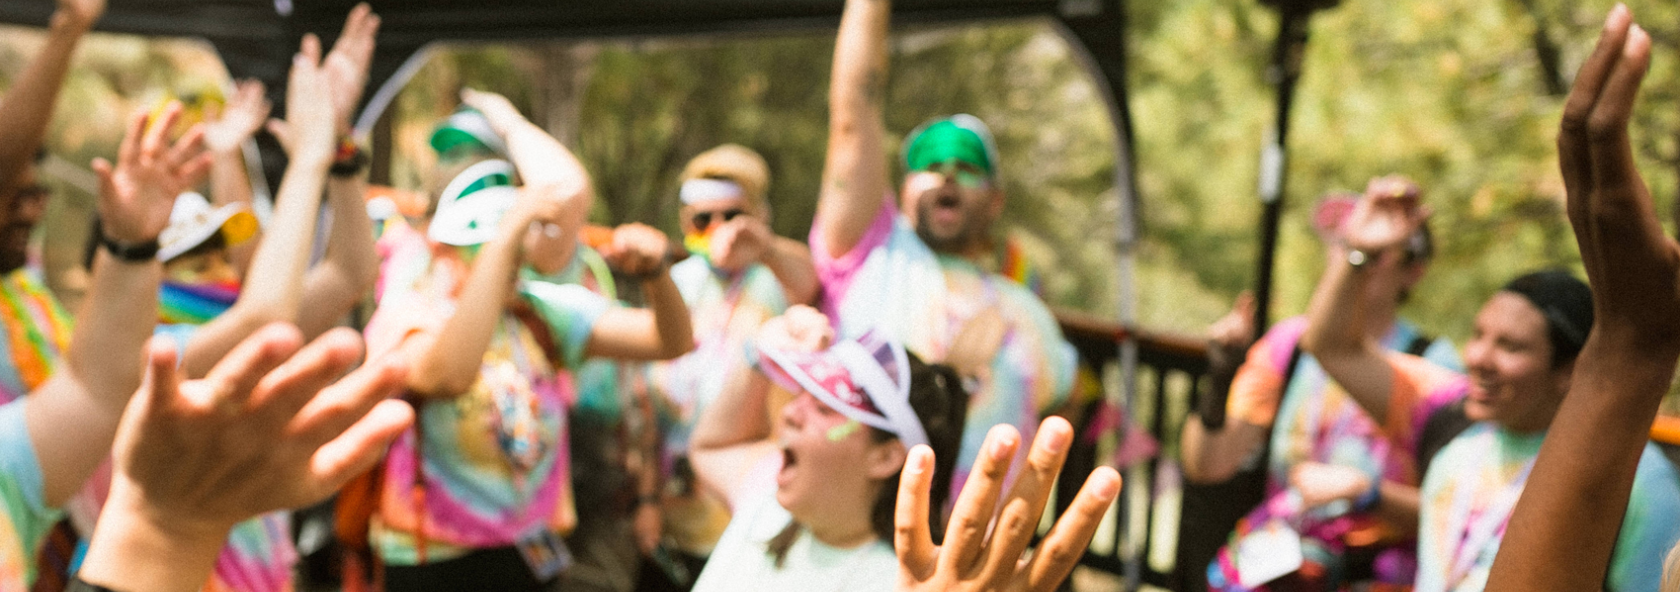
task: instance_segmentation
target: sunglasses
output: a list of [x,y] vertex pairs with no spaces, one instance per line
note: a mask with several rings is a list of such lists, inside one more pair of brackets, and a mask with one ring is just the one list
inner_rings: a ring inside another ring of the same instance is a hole
[[953,160],[939,163],[934,163],[917,172],[929,172],[950,178],[962,187],[972,189],[985,188],[991,181],[985,173],[972,165],[958,161]]
[[694,228],[702,230],[709,228],[714,220],[714,216],[718,218],[720,222],[728,222],[745,213],[744,209],[732,208],[717,212],[707,211],[695,213],[691,218],[691,222]]

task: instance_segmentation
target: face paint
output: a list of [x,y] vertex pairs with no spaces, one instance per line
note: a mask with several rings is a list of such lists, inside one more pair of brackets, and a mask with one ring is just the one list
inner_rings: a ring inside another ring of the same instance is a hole
[[825,436],[828,441],[833,442],[838,442],[848,437],[862,426],[857,420],[849,420],[844,423],[833,427],[826,431]]
[[709,229],[699,232],[685,234],[683,243],[686,250],[693,255],[703,258],[710,261],[710,246],[711,234]]

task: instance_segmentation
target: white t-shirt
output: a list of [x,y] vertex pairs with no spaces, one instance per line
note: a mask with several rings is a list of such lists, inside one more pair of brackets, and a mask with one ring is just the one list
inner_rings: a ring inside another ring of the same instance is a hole
[[898,573],[897,559],[890,543],[877,539],[851,549],[835,548],[816,540],[808,530],[802,529],[789,550],[782,568],[776,568],[767,543],[791,521],[791,515],[774,500],[774,489],[770,488],[759,495],[748,498],[736,511],[693,588],[694,592],[772,591],[823,592],[859,592],[890,591],[896,588]]

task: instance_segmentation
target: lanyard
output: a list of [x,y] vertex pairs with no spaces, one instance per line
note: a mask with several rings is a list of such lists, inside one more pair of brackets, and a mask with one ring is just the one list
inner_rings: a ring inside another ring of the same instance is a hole
[[[1537,457],[1529,459],[1511,482],[1507,483],[1495,496],[1492,503],[1479,514],[1473,523],[1469,523],[1475,489],[1461,482],[1455,494],[1450,513],[1449,532],[1456,536],[1462,534],[1451,565],[1448,580],[1450,589],[1467,576],[1486,549],[1502,533],[1521,494]],[[1458,525],[1465,525],[1461,531]]]

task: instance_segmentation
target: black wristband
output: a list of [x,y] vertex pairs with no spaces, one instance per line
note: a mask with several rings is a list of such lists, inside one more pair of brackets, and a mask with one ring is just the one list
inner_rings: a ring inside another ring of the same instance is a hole
[[86,582],[79,577],[72,577],[67,587],[65,588],[66,592],[119,592],[119,591],[102,586]]
[[113,256],[122,261],[129,262],[143,262],[155,260],[160,247],[159,239],[155,238],[141,243],[127,243],[116,241],[101,231],[100,236],[100,244]]
[[368,165],[370,160],[366,152],[353,144],[349,144],[353,149],[348,151],[340,150],[334,161],[329,168],[329,174],[336,177],[351,177],[357,175]]

